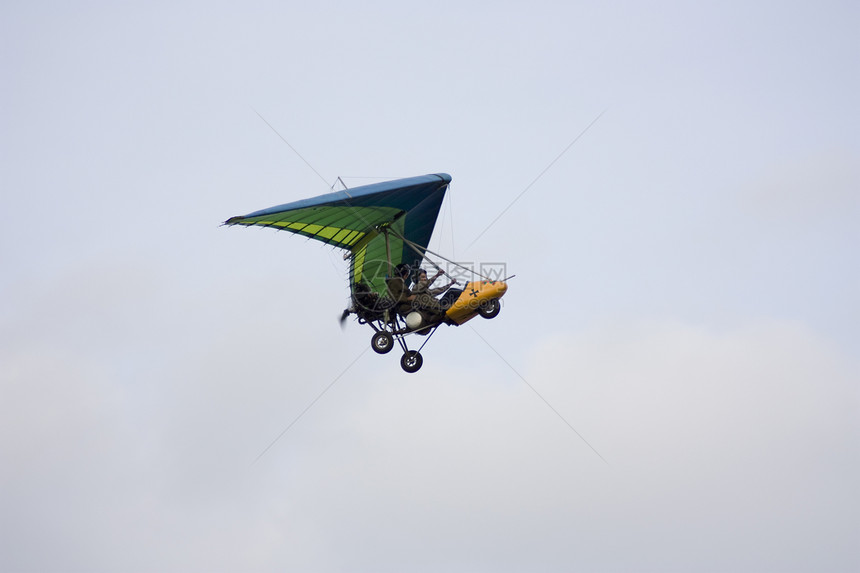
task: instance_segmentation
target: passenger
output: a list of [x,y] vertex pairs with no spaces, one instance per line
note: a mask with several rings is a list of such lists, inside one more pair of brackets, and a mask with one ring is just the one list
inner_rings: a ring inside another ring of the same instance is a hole
[[435,288],[429,288],[437,278],[443,274],[441,268],[432,278],[428,279],[426,270],[420,269],[417,273],[417,280],[415,285],[411,291],[415,297],[414,305],[422,309],[428,310],[440,315],[444,315],[447,308],[448,307],[434,297],[443,293],[451,287],[456,282],[452,280],[447,286]]

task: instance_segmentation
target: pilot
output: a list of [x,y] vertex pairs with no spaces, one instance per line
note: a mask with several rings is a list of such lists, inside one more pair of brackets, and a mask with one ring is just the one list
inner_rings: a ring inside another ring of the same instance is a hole
[[389,294],[395,304],[396,311],[401,314],[408,313],[411,309],[416,297],[409,288],[406,283],[411,273],[411,266],[405,263],[400,263],[395,268],[395,276],[389,277],[386,281]]

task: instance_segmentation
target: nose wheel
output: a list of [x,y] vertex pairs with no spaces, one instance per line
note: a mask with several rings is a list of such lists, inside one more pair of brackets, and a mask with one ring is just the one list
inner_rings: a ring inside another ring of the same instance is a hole
[[499,299],[492,299],[482,303],[478,309],[478,313],[485,319],[491,319],[497,316],[501,309],[501,305]]
[[421,367],[423,363],[423,359],[420,353],[415,350],[408,350],[403,355],[400,362],[402,369],[408,373],[413,373],[418,371]]

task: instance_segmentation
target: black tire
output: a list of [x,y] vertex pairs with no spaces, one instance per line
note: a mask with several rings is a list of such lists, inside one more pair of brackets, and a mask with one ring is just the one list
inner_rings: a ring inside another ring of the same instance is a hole
[[374,334],[371,345],[374,351],[379,354],[386,354],[392,350],[394,341],[392,336],[388,332],[380,331]]
[[411,350],[404,353],[401,359],[401,366],[403,370],[409,373],[417,372],[423,364],[423,359],[420,353],[414,350]]
[[478,309],[478,313],[485,319],[491,319],[495,317],[500,313],[501,307],[500,301],[497,299],[491,299],[482,303]]

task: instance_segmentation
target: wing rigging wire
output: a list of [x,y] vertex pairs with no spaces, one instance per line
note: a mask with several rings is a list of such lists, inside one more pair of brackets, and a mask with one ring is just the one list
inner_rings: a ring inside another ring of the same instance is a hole
[[299,153],[274,127],[254,108],[254,111],[266,125],[268,125],[272,130],[308,167],[325,183],[326,187],[332,187],[322,175]]
[[439,211],[442,213],[438,233],[433,233],[437,244],[435,248],[442,251],[446,219],[450,228],[451,240],[451,246],[452,258],[456,259],[454,240],[454,226],[452,206],[452,190],[453,184],[449,183],[445,199],[447,212],[444,207]]
[[468,250],[513,206],[535,183],[589,130],[609,109],[605,109],[592,120],[548,165],[509,203],[496,218],[492,220],[466,248]]
[[448,194],[448,211],[450,219],[451,239],[451,246],[452,258],[456,259],[456,254],[454,236],[454,226],[453,203],[453,197],[451,191],[451,186],[449,183]]
[[251,467],[255,464],[306,414],[341,377],[365,354],[370,347],[366,346],[346,367],[311,401],[299,415],[295,417],[291,423],[285,427],[283,431],[276,437],[269,444],[254,460],[250,465]]

